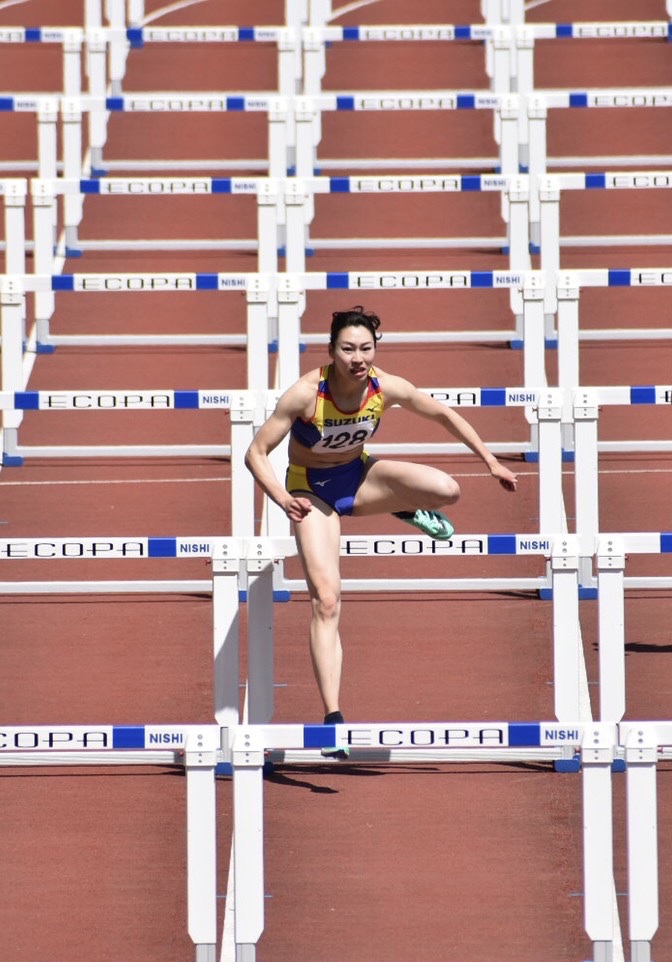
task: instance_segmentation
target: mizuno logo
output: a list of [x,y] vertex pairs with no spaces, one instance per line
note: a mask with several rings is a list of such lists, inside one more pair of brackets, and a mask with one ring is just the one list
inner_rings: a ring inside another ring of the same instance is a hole
[[315,486],[323,487],[331,481],[331,479],[325,479],[327,480],[317,481],[313,482]]

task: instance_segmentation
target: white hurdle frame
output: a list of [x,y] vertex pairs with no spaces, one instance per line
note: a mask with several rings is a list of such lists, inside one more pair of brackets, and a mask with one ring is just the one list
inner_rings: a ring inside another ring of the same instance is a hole
[[[414,760],[469,761],[553,760],[568,748],[581,754],[583,802],[584,926],[593,943],[594,962],[613,962],[613,894],[612,763],[617,754],[625,755],[628,803],[627,825],[629,930],[632,962],[651,962],[651,942],[658,927],[658,871],[656,773],[660,747],[672,745],[672,722],[572,722],[449,722],[324,726],[243,724],[236,729],[232,752],[234,835],[233,889],[236,962],[256,962],[256,945],[264,929],[263,771],[267,753],[281,761],[315,763],[315,746],[335,739],[353,743],[351,764]],[[4,742],[0,749],[0,766],[178,764],[186,769],[187,896],[187,928],[196,949],[196,962],[216,962],[217,927],[215,772],[226,754],[219,746],[229,740],[218,725],[133,725],[4,726]],[[424,746],[429,740],[444,746],[428,752]],[[390,737],[404,748],[374,747],[389,744]]]
[[[576,723],[559,727],[554,723],[539,723],[537,738],[563,739],[579,752],[582,772],[584,895],[584,927],[593,944],[593,962],[614,962],[613,823],[612,766],[618,750],[624,747],[627,764],[628,811],[627,834],[629,882],[628,900],[632,962],[651,962],[651,941],[658,926],[656,779],[657,746],[665,739],[669,745],[671,723],[635,722],[620,726],[605,722]],[[234,845],[239,857],[234,859],[236,962],[256,962],[256,945],[263,931],[264,915],[263,810],[263,768],[265,751],[292,746],[295,764],[302,746],[316,744],[320,736],[330,744],[377,744],[386,733],[408,746],[417,727],[409,724],[381,726],[368,724],[359,725],[319,726],[241,726],[235,734],[233,753],[234,811]],[[484,728],[501,729],[502,745],[507,745],[505,729],[514,733],[516,725],[481,725],[469,722],[452,725],[422,725],[423,735],[449,742],[449,733],[459,728],[459,739],[472,738],[472,758],[506,761],[506,746],[500,749],[503,758],[497,758],[497,749],[477,747]],[[535,724],[519,726],[530,731],[530,743],[534,741]],[[407,756],[422,755],[422,749],[408,749]],[[238,870],[244,852],[244,869]],[[450,757],[452,747],[442,749]],[[362,761],[369,749],[362,749]]]

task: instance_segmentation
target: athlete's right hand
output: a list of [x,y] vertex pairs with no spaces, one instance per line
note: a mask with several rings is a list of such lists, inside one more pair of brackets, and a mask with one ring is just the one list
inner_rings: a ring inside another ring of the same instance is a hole
[[301,497],[293,497],[288,503],[285,508],[285,512],[290,520],[295,523],[300,523],[303,518],[312,510],[312,505],[309,499]]

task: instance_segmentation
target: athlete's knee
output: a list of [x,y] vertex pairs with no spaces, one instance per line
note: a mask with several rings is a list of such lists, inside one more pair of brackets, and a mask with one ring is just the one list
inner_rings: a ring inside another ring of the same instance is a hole
[[438,508],[444,505],[453,505],[459,500],[461,493],[458,483],[450,475],[444,474],[435,488],[435,493],[436,503],[432,506]]
[[340,612],[340,592],[331,588],[325,588],[316,591],[311,599],[313,614],[321,620],[325,621],[338,619]]

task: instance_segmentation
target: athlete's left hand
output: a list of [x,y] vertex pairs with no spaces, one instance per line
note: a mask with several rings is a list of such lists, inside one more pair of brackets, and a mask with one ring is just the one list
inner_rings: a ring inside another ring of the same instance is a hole
[[497,463],[498,464],[491,469],[492,476],[497,479],[502,487],[507,491],[512,492],[516,491],[518,479],[517,476],[501,464]]

